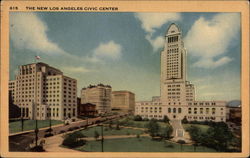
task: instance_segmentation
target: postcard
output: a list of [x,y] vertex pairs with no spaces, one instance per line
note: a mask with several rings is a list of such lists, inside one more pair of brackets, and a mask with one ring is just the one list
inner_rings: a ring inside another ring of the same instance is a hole
[[245,1],[65,1],[6,1],[1,2],[1,156],[6,157],[245,157],[249,156],[249,3]]

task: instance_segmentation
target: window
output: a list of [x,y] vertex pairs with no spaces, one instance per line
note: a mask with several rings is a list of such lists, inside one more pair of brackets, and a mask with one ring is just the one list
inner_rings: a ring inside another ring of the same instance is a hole
[[176,113],[176,108],[173,108],[173,113]]
[[181,108],[178,108],[178,113],[181,113]]
[[171,113],[171,108],[168,108],[168,113]]
[[215,108],[212,108],[212,114],[215,114]]
[[197,108],[194,108],[194,114],[197,114]]
[[192,110],[191,108],[188,108],[188,113],[191,114]]
[[209,108],[206,108],[206,114],[209,114]]
[[200,114],[203,114],[203,108],[200,108]]

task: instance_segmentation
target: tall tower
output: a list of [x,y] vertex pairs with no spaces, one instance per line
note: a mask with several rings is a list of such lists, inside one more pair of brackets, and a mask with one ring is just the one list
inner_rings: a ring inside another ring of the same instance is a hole
[[186,104],[186,97],[185,99],[186,93],[186,52],[182,38],[182,33],[180,29],[176,24],[172,23],[169,27],[166,33],[165,40],[165,44],[164,49],[161,53],[161,100],[164,105],[181,105]]

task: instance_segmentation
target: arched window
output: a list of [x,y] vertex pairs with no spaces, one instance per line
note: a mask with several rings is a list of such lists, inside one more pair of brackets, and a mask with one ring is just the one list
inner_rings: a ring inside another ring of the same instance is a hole
[[176,108],[173,108],[173,113],[176,113]]
[[171,108],[168,108],[168,113],[171,113]]
[[178,108],[178,113],[181,113],[181,108]]

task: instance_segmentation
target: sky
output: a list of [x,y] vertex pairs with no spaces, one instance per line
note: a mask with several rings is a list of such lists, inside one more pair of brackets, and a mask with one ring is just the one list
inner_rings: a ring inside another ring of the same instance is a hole
[[64,75],[77,79],[78,85],[78,96],[82,87],[86,87],[90,84],[96,84],[101,83],[111,85],[113,90],[128,90],[136,94],[136,101],[151,100],[151,96],[160,96],[160,53],[164,48],[165,36],[168,26],[172,23],[176,23],[182,31],[184,46],[187,50],[187,77],[189,81],[195,85],[196,96],[196,100],[223,100],[227,101],[240,99],[241,52],[241,28],[240,13],[131,13],[117,13],[49,12],[11,12],[10,17],[10,79],[13,80],[18,71],[18,66],[35,62],[35,56],[37,55],[41,57],[40,61],[48,64],[63,71]]

